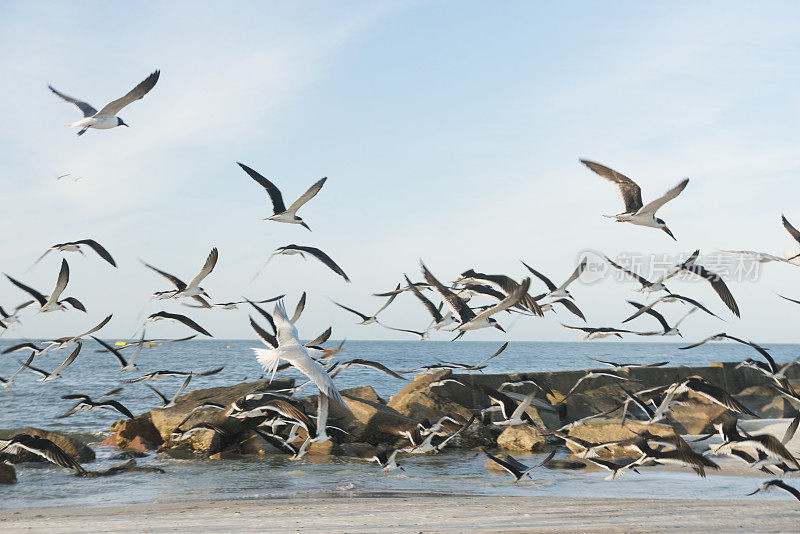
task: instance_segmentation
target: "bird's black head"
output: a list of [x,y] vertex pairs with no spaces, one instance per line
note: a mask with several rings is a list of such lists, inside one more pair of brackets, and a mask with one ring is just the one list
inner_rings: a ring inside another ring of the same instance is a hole
[[130,127],[119,117],[117,117],[118,124],[116,125],[119,126],[123,126]]
[[664,220],[659,218],[654,219],[659,226],[659,227],[672,238],[677,241],[677,240],[667,226]]
[[488,321],[493,327],[505,333],[506,332],[500,325],[497,321],[492,318],[489,318]]

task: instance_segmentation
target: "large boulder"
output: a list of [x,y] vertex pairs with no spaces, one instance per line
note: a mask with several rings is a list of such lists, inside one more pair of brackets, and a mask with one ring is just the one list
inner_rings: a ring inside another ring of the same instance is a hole
[[4,462],[0,462],[0,485],[6,485],[15,483],[17,480],[15,468],[11,465]]
[[141,449],[140,445],[148,449],[154,449],[163,443],[161,435],[152,422],[151,413],[148,412],[132,419],[126,419],[116,422],[111,426],[112,434],[103,444],[109,444],[112,440],[116,446],[122,449]]
[[736,394],[734,398],[752,411],[756,413],[762,418],[773,418],[794,417],[795,410],[788,400],[771,387],[763,385],[749,386]]
[[[359,397],[352,396],[353,392],[342,391],[342,396],[353,416],[345,419],[346,430],[351,434],[352,440],[370,443],[376,445],[381,442],[397,438],[383,429],[400,424],[413,424],[414,421],[403,415],[391,407],[374,400],[369,400],[373,397],[367,394]],[[371,387],[358,389],[367,389],[373,391]]]
[[472,414],[471,408],[451,400],[456,394],[451,395],[451,390],[459,389],[466,390],[463,386],[451,383],[435,388],[429,388],[430,384],[452,374],[449,370],[434,373],[417,375],[412,382],[395,395],[391,397],[387,405],[390,408],[412,420],[417,421],[427,420],[434,421],[447,414],[456,414],[468,420]]
[[706,434],[714,431],[712,422],[716,420],[720,415],[726,411],[724,407],[703,399],[705,402],[693,402],[689,404],[676,404],[671,406],[668,418],[677,433],[682,434]]
[[[6,432],[1,437],[7,439],[18,434],[27,434],[47,439],[51,441],[80,463],[89,462],[95,460],[95,454],[93,450],[81,441],[75,438],[59,432],[45,430],[32,427],[24,428]],[[42,457],[27,451],[23,451],[15,455],[5,454],[0,454],[0,460],[7,460],[13,463],[32,462],[47,462]]]
[[497,437],[497,446],[503,449],[521,451],[539,451],[543,450],[546,443],[546,438],[534,426],[526,425],[514,425],[507,428]]

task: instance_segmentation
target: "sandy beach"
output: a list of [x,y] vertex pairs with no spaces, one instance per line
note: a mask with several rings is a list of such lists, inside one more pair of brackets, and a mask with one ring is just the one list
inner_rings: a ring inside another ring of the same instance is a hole
[[753,500],[628,499],[499,497],[466,497],[382,496],[378,497],[333,497],[238,501],[197,501],[166,504],[116,507],[55,508],[0,511],[0,528],[6,532],[32,531],[53,533],[82,532],[120,532],[134,530],[141,532],[241,532],[245,531],[348,532],[388,533],[393,532],[619,532],[734,532],[796,532],[800,521],[800,505],[794,500],[757,501]]

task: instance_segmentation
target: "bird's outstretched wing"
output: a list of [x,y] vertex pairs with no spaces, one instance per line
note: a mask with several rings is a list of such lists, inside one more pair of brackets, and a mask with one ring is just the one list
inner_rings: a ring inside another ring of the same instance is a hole
[[291,204],[285,211],[289,213],[294,213],[302,207],[306,203],[311,199],[320,191],[327,179],[327,177],[324,177],[311,186],[308,190]]
[[77,244],[85,244],[91,248],[102,258],[116,268],[116,263],[113,258],[107,250],[101,245],[96,241],[92,239],[84,239],[74,242]]
[[690,179],[686,178],[674,187],[666,192],[663,196],[652,201],[638,210],[637,214],[655,214],[656,211],[667,202],[677,197],[685,188]]
[[581,162],[591,170],[600,176],[618,186],[625,208],[625,213],[635,213],[640,210],[643,206],[640,187],[634,181],[610,168],[598,163],[591,161],[582,159]]
[[218,250],[215,246],[209,254],[203,266],[196,276],[191,279],[188,285],[193,287],[198,286],[200,282],[212,272],[217,262],[218,258]]
[[275,215],[285,212],[286,208],[280,190],[272,182],[256,171],[243,163],[237,162],[238,165],[252,178],[265,189],[269,196],[273,205],[273,211]]
[[125,95],[105,105],[96,115],[104,117],[113,117],[122,109],[126,106],[135,101],[142,98],[154,87],[160,76],[160,71],[157,69]]
[[69,96],[65,94],[60,92],[50,85],[47,87],[55,94],[65,101],[72,104],[76,105],[81,112],[82,112],[84,117],[90,117],[96,114],[97,110],[89,104]]

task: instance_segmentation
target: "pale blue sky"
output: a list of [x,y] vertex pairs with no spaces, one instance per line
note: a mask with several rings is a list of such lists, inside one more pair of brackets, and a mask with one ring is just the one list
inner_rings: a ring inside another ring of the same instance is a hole
[[[1,270],[49,292],[59,265],[55,255],[23,274],[47,245],[91,236],[107,246],[121,267],[115,271],[96,258],[68,255],[73,275],[67,293],[85,300],[90,312],[28,316],[16,335],[35,337],[71,334],[114,312],[106,336],[130,336],[149,293],[169,287],[137,262],[139,257],[181,277],[192,277],[213,245],[220,248],[220,263],[205,285],[215,301],[288,293],[291,307],[304,288],[311,296],[299,330],[310,337],[333,323],[335,336],[353,339],[408,339],[377,326],[361,327],[329,302],[330,298],[369,313],[381,303],[369,294],[394,287],[404,272],[418,279],[420,257],[445,281],[467,268],[523,276],[519,258],[560,280],[572,270],[578,252],[589,247],[610,254],[712,252],[717,248],[753,249],[778,254],[794,247],[779,223],[782,212],[800,227],[800,177],[799,8],[795,3],[513,2],[498,4],[455,2],[237,3],[234,8],[213,3],[4,2],[0,8],[2,127],[0,131],[0,184],[4,190]],[[723,331],[766,342],[798,342],[796,305],[778,300],[772,290],[800,298],[800,270],[770,263],[758,283],[730,283],[744,316],[735,321],[705,285],[677,283],[676,289],[697,297],[729,320],[725,323],[694,315],[682,330],[692,339]],[[660,212],[678,239],[677,245],[659,231],[612,223],[600,215],[621,211],[615,189],[577,163],[580,157],[598,160],[638,180],[647,200],[688,176],[692,180],[682,196]],[[163,71],[155,90],[120,114],[131,127],[76,135],[64,126],[80,114],[48,92],[47,83],[98,106],[122,94],[157,67]],[[258,220],[271,212],[264,192],[234,164],[238,160],[257,168],[293,199],[321,176],[330,177],[323,190],[301,213],[315,231]],[[591,325],[610,325],[625,317],[635,284],[607,281],[573,290]],[[279,256],[252,285],[249,280],[274,247],[291,243],[320,246],[354,279],[349,285],[315,262]],[[543,320],[501,320],[516,340],[570,340],[578,337],[557,324],[574,321],[563,312]],[[245,312],[195,311],[170,302],[163,308],[189,314],[219,337],[251,337]],[[429,319],[411,295],[402,295],[388,311],[384,321],[397,327],[422,328]],[[13,305],[24,298],[16,288],[0,282],[0,305]],[[184,329],[161,323],[150,328],[152,335],[181,335]],[[505,339],[494,330],[468,334],[471,339]],[[54,179],[63,172],[83,177],[79,182]],[[666,316],[677,319],[684,310],[671,308]],[[652,329],[656,322],[643,319],[638,328]]]

